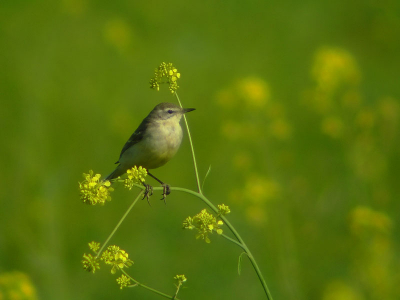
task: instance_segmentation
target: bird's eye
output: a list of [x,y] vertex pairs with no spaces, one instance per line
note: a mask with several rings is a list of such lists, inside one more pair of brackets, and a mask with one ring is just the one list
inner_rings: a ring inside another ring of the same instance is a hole
[[174,113],[173,112],[173,110],[168,110],[167,112],[170,114]]

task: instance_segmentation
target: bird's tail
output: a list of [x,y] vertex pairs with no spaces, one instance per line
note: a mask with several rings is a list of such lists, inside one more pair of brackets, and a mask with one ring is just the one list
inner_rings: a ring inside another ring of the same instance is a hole
[[108,175],[105,179],[106,180],[110,180],[118,177],[122,175],[126,172],[126,170],[124,171],[122,167],[121,169],[121,165],[118,165],[115,170]]

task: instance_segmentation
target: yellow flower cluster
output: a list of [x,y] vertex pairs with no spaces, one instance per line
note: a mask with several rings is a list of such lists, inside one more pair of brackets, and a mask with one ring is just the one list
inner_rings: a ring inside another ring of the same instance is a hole
[[123,250],[121,250],[118,246],[114,245],[112,245],[107,248],[107,250],[103,252],[101,260],[108,264],[112,265],[111,274],[115,274],[117,270],[123,269],[124,267],[128,267],[132,265],[133,261],[128,258],[128,253],[127,253]]
[[193,217],[187,217],[183,223],[183,228],[191,230],[195,228],[198,230],[198,234],[196,235],[196,239],[203,239],[206,243],[210,243],[211,241],[208,236],[208,235],[214,231],[218,234],[222,234],[223,230],[219,227],[223,225],[223,223],[221,220],[217,220],[212,214],[208,213],[206,209],[203,209],[201,212]]
[[92,242],[88,244],[90,249],[95,253],[97,253],[97,251],[98,251],[100,247],[100,243],[92,241]]
[[[95,273],[96,270],[101,268],[100,267],[99,260],[97,256],[93,256],[90,254],[88,254],[84,253],[82,262],[84,270],[85,270],[89,272]],[[88,244],[90,249],[96,254],[100,247],[100,243],[99,243],[92,241],[92,242]]]
[[146,175],[147,177],[147,170],[141,166],[140,165],[138,169],[137,165],[132,168],[127,170],[127,177],[124,182],[126,189],[127,187],[130,191],[134,185],[135,184],[139,183],[143,183],[145,180]]
[[95,273],[96,270],[101,268],[100,267],[99,260],[94,256],[90,255],[92,254],[86,254],[86,252],[83,256],[83,258],[82,262],[84,270],[88,271],[89,272]]
[[110,187],[111,185],[110,181],[104,181],[100,180],[101,176],[100,174],[93,175],[93,171],[91,169],[88,174],[83,173],[85,180],[79,184],[80,192],[80,197],[83,202],[90,205],[94,205],[99,204],[104,205],[105,201],[110,201],[111,199],[110,193],[114,189]]
[[116,279],[117,283],[120,285],[120,289],[125,288],[123,287],[128,287],[131,283],[131,279],[128,277],[124,275],[121,275],[120,277]]
[[[120,270],[133,264],[133,261],[128,258],[128,253],[121,249],[115,245],[110,246],[102,253],[101,258],[99,258],[100,254],[98,251],[100,247],[100,243],[94,242],[89,243],[89,248],[95,253],[95,257],[91,254],[84,253],[82,263],[84,269],[90,272],[95,273],[96,270],[100,269],[100,261],[102,261],[106,264],[112,265],[111,273],[115,274],[117,270]],[[130,280],[121,277],[117,281],[121,288],[130,284]]]
[[178,284],[182,284],[182,283],[187,281],[187,277],[186,279],[185,275],[177,275],[173,278],[178,281]]
[[[150,88],[155,89],[159,92],[160,84],[165,83],[169,84],[169,89],[171,93],[175,93],[175,92],[179,87],[177,84],[177,80],[179,79],[181,75],[177,70],[172,64],[173,63],[167,63],[163,62],[155,71],[155,75],[154,76],[150,81]],[[166,81],[164,83],[164,77]]]
[[218,205],[219,216],[220,215],[225,215],[230,213],[230,210],[228,206],[224,204],[220,204],[222,205]]

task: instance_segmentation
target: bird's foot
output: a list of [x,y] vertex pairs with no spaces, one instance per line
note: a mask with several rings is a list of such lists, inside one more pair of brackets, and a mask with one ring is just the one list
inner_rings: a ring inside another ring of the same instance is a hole
[[162,185],[163,189],[163,193],[162,195],[163,197],[159,200],[163,200],[166,205],[166,196],[170,194],[171,190],[170,192],[170,186],[167,184],[163,183]]
[[153,195],[153,187],[150,185],[143,183],[144,187],[145,185],[145,190],[144,195],[142,199],[142,200],[146,198],[147,198],[147,201],[150,206],[151,206],[150,202],[149,201],[149,197]]

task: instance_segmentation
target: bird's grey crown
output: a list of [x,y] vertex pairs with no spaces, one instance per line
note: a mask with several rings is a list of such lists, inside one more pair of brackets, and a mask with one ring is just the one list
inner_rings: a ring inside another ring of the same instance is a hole
[[162,103],[161,103],[155,106],[155,109],[154,107],[153,111],[158,110],[165,110],[167,108],[179,108],[180,110],[180,106],[177,106],[179,105],[172,103],[164,102]]

